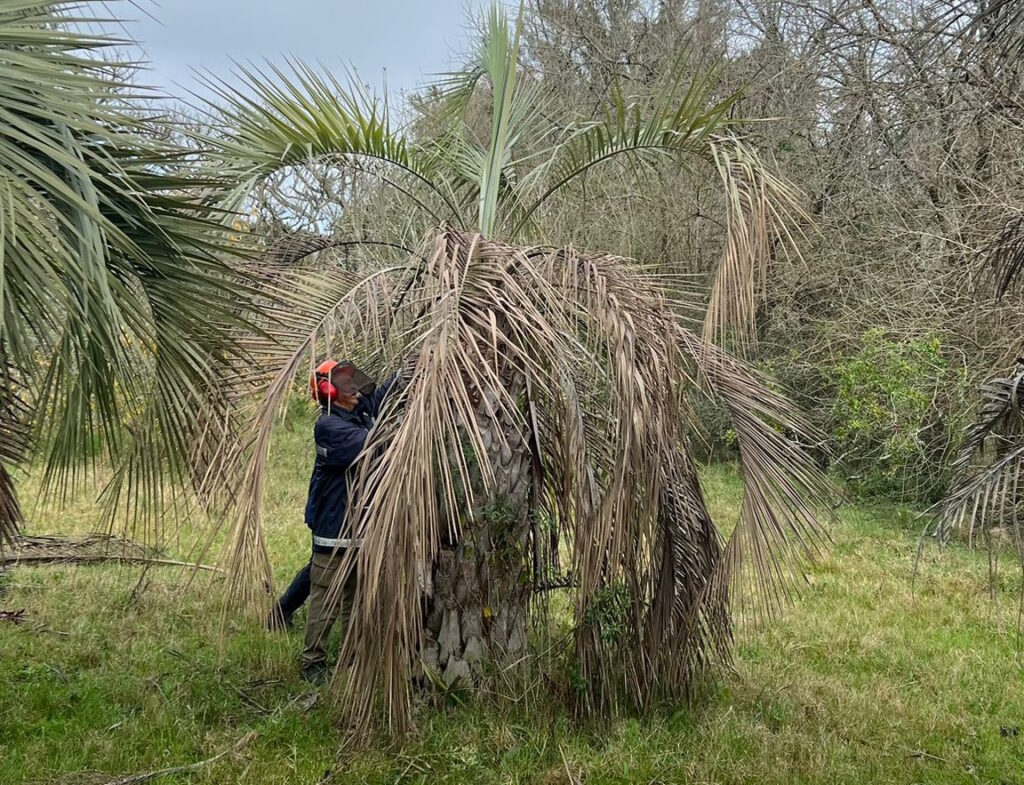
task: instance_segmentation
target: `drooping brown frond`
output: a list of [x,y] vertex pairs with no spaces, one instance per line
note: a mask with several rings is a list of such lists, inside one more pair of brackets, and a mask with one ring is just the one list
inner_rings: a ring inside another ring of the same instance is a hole
[[[1016,376],[991,380],[982,387],[983,404],[976,419],[968,429],[959,454],[953,465],[954,481],[950,492],[942,503],[933,525],[929,530],[942,543],[946,543],[955,530],[966,527],[972,542],[979,526],[987,529],[1011,525],[1019,542],[1020,533],[1018,520],[1020,501],[1019,489],[1024,462],[1024,415],[1021,407],[1022,383],[1024,379],[1024,370],[1018,370]],[[992,457],[986,464],[985,459],[990,452]]]
[[[498,437],[512,442],[526,426],[507,375],[510,371],[522,375],[540,367],[524,350],[523,333],[545,335],[550,343],[555,337],[514,276],[515,265],[528,263],[516,253],[499,265],[484,256],[489,245],[476,237],[443,231],[434,241],[425,272],[406,300],[414,312],[406,328],[407,376],[370,440],[349,508],[359,510],[364,546],[358,552],[360,588],[351,628],[340,657],[355,656],[356,665],[349,681],[346,705],[361,728],[371,724],[382,692],[392,728],[401,731],[409,726],[412,667],[423,639],[421,610],[422,577],[431,570],[443,541],[457,540],[479,510],[478,491],[493,487],[496,479],[478,412],[483,405],[486,418],[502,418],[511,434]],[[512,321],[506,293],[520,310]],[[356,567],[351,551],[346,569]]]
[[337,239],[328,236],[297,234],[282,238],[271,247],[263,259],[264,264],[270,267],[287,267],[312,255],[331,248],[338,243]]
[[726,245],[714,281],[705,317],[704,336],[706,340],[731,337],[742,343],[753,331],[758,292],[763,283],[767,266],[776,253],[800,254],[791,232],[808,218],[800,205],[800,194],[794,186],[775,174],[760,159],[755,151],[735,138],[727,137],[713,141],[710,151],[722,181],[726,200]]
[[268,600],[266,586],[272,583],[261,522],[261,505],[273,424],[292,393],[295,376],[307,376],[319,356],[352,357],[373,367],[380,361],[373,356],[383,350],[380,331],[362,330],[359,345],[352,344],[349,328],[386,310],[390,289],[384,286],[388,268],[363,276],[334,266],[329,273],[313,274],[299,267],[280,263],[287,253],[295,263],[303,251],[312,253],[332,248],[333,240],[321,238],[309,238],[283,252],[272,250],[269,255],[279,265],[256,264],[267,273],[260,331],[239,342],[249,362],[224,369],[216,394],[222,396],[226,406],[224,421],[208,421],[192,453],[198,495],[216,494],[220,504],[218,524],[212,527],[200,557],[204,556],[225,525],[229,526],[226,557],[232,568],[229,589],[229,602],[262,609]]
[[714,346],[684,333],[680,345],[696,364],[710,394],[726,408],[737,437],[744,480],[744,497],[739,520],[728,542],[717,580],[731,582],[737,610],[757,616],[779,612],[798,590],[802,576],[801,563],[820,554],[828,540],[819,523],[823,502],[833,495],[811,451],[821,446],[821,437],[797,406],[774,389],[770,380]]
[[[263,378],[240,503],[233,512],[232,553],[236,567],[255,564],[261,550],[259,512],[269,428],[304,357],[325,356],[324,341],[344,341],[346,355],[372,357],[375,369],[404,369],[352,475],[350,516],[365,545],[347,552],[339,580],[356,569],[360,588],[339,662],[353,661],[342,704],[355,727],[370,728],[382,714],[398,733],[411,725],[412,681],[418,673],[445,680],[467,675],[465,660],[453,658],[437,672],[437,644],[444,658],[452,641],[481,640],[458,657],[487,656],[503,671],[521,662],[526,630],[514,609],[526,590],[551,576],[558,551],[528,520],[524,504],[547,522],[571,561],[574,631],[571,655],[585,686],[579,705],[584,712],[648,704],[662,696],[685,694],[710,664],[728,657],[731,636],[729,580],[742,570],[758,575],[753,600],[775,608],[796,574],[787,560],[812,553],[820,538],[814,510],[825,485],[795,437],[812,431],[786,399],[768,389],[763,379],[694,336],[675,307],[679,285],[618,257],[512,246],[446,228],[427,241],[422,263],[402,274],[322,282],[306,306],[280,316],[281,325],[248,344]],[[707,509],[686,441],[687,393],[700,381],[727,405],[740,435],[751,491],[736,532],[725,547]],[[437,596],[454,574],[468,595]],[[442,615],[436,602],[458,602]],[[442,617],[457,630],[432,627]]]

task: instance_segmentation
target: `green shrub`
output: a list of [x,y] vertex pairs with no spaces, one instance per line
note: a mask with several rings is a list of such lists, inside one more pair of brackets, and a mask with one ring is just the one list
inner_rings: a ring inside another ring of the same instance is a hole
[[689,402],[694,414],[693,423],[695,428],[687,433],[695,460],[706,462],[737,460],[739,456],[738,441],[730,419],[724,407],[714,399],[702,394],[693,394]]
[[937,337],[897,342],[890,340],[881,329],[871,329],[863,335],[860,351],[834,365],[835,395],[828,416],[828,426],[840,467],[854,492],[864,496],[884,496],[897,499],[930,502],[940,497],[948,484],[948,454],[958,431],[947,413],[963,410],[964,378],[949,366]]

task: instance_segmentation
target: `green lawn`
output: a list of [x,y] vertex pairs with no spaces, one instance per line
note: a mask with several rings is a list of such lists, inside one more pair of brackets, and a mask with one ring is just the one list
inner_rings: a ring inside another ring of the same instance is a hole
[[[997,605],[988,596],[986,555],[959,548],[927,552],[915,588],[912,584],[917,525],[897,508],[857,506],[841,511],[831,555],[813,568],[807,593],[783,619],[743,635],[735,674],[692,707],[666,708],[646,717],[579,725],[547,699],[499,709],[486,701],[420,710],[417,734],[400,749],[340,753],[330,702],[300,682],[296,664],[301,632],[270,636],[232,620],[221,638],[218,579],[205,577],[182,598],[180,573],[172,569],[105,566],[18,568],[4,579],[0,610],[26,609],[26,623],[0,623],[0,783],[105,783],[119,775],[188,764],[209,758],[255,730],[246,748],[192,773],[156,779],[161,783],[471,782],[490,783],[775,783],[1024,783],[1024,694],[1016,647],[1018,572],[1007,554]],[[268,512],[271,551],[281,581],[303,562],[307,547],[301,512],[308,472],[304,431],[298,431],[277,440]],[[719,514],[735,513],[742,485],[728,467],[706,471],[710,499]],[[87,530],[93,511],[84,503],[59,516],[32,511],[28,532]]]

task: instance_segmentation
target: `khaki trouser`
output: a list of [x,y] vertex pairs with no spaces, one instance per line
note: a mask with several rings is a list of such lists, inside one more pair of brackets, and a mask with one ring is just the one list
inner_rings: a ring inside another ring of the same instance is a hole
[[341,565],[343,553],[339,552],[333,555],[314,553],[312,558],[310,601],[305,634],[305,647],[301,657],[303,668],[326,664],[326,644],[336,617],[340,619],[340,634],[343,638],[346,633],[356,590],[356,576],[354,570],[348,578],[333,602],[328,602],[329,591]]

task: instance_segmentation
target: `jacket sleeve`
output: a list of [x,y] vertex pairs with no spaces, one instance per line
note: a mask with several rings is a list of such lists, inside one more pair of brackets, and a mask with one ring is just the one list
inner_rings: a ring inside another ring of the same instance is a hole
[[394,386],[398,376],[397,372],[383,382],[367,397],[366,406],[371,416],[377,417],[384,400]]
[[309,528],[312,528],[314,524],[315,498],[317,492],[316,483],[316,473],[315,468],[311,473],[304,516],[304,521]]
[[316,449],[318,457],[325,468],[343,470],[348,468],[362,450],[368,433],[367,429],[362,428],[350,423],[342,423],[336,418],[325,423],[318,423],[315,433]]

